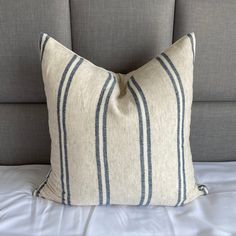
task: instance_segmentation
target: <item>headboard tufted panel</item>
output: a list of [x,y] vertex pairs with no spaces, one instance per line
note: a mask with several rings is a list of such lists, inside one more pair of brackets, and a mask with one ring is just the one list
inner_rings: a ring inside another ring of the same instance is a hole
[[98,65],[114,71],[124,73],[137,68],[159,53],[185,33],[195,31],[197,39],[197,53],[194,82],[194,99],[191,132],[191,143],[194,160],[203,161],[213,161],[236,160],[236,150],[235,146],[236,134],[236,91],[236,45],[236,18],[234,14],[236,10],[236,2],[232,0],[130,0],[123,1],[111,0],[17,0],[0,0],[0,85],[0,165],[49,163],[50,153],[50,140],[47,121],[47,111],[43,86],[40,69],[38,46],[39,32],[45,32],[54,37],[66,46]]

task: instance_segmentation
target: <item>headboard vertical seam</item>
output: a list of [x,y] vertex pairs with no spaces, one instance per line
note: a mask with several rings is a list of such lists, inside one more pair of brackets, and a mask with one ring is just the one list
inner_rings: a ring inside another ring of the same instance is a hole
[[72,17],[71,10],[71,0],[68,0],[69,10],[70,23],[70,27],[71,41],[71,45],[72,51],[74,49],[73,46],[73,34],[72,23],[72,19],[71,15]]
[[174,37],[175,35],[174,36],[175,32],[175,22],[176,18],[175,20],[176,14],[177,3],[176,5],[177,0],[174,1],[174,6],[173,19],[173,23],[172,38],[172,43],[174,43]]

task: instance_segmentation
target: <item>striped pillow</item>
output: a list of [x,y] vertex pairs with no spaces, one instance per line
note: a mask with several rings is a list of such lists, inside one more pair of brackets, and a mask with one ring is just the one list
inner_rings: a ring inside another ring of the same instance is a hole
[[138,205],[158,205],[179,206],[189,202],[199,196],[207,193],[206,187],[195,183],[191,152],[189,143],[192,96],[193,65],[195,53],[195,37],[193,33],[183,37],[159,56],[138,69],[127,74],[117,74],[99,67],[72,52],[44,33],[40,39],[42,71],[47,100],[51,141],[51,170],[45,180],[33,193],[38,196],[68,205],[106,205],[115,204]]

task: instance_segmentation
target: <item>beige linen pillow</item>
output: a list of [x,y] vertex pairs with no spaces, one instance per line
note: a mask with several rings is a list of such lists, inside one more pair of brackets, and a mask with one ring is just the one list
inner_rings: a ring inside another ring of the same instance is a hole
[[195,37],[193,33],[185,36],[175,43],[163,53],[140,68],[125,75],[111,72],[95,65],[66,48],[48,35],[43,34],[40,41],[42,72],[47,100],[51,141],[51,170],[45,180],[34,193],[38,196],[68,205],[106,205],[115,204],[138,205],[158,205],[179,206],[189,202],[199,196],[207,193],[207,188],[203,186],[198,186],[195,182],[189,139],[192,98],[193,66],[195,51]]

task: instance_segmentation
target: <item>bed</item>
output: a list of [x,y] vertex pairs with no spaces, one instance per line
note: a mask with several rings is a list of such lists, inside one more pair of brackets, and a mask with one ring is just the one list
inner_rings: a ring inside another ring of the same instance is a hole
[[194,164],[196,177],[197,181],[206,183],[209,189],[209,195],[201,197],[183,207],[174,208],[172,207],[130,207],[126,206],[96,207],[73,207],[62,205],[46,200],[32,196],[32,191],[42,180],[49,169],[49,165],[0,166],[0,235],[5,236],[19,235],[24,236],[50,235],[83,236],[99,236],[103,235],[122,236],[162,236],[173,235],[222,236],[236,235],[236,228],[235,224],[236,214],[236,162],[212,162],[202,163],[198,162]]
[[[236,0],[127,0],[123,1],[109,0],[0,0],[0,114],[0,236],[83,236],[159,236],[175,235],[186,236],[236,236],[236,115],[236,16]],[[69,48],[97,65],[116,72],[126,73],[143,65],[185,34],[195,31],[196,39],[196,57],[194,69],[194,85],[190,142],[197,181],[209,187],[209,195],[200,197],[184,207],[173,208],[169,207],[134,207],[122,206],[100,207],[69,207],[32,196],[32,192],[41,182],[49,170],[50,156],[50,141],[47,109],[44,89],[42,81],[38,44],[40,32],[47,33]]]

